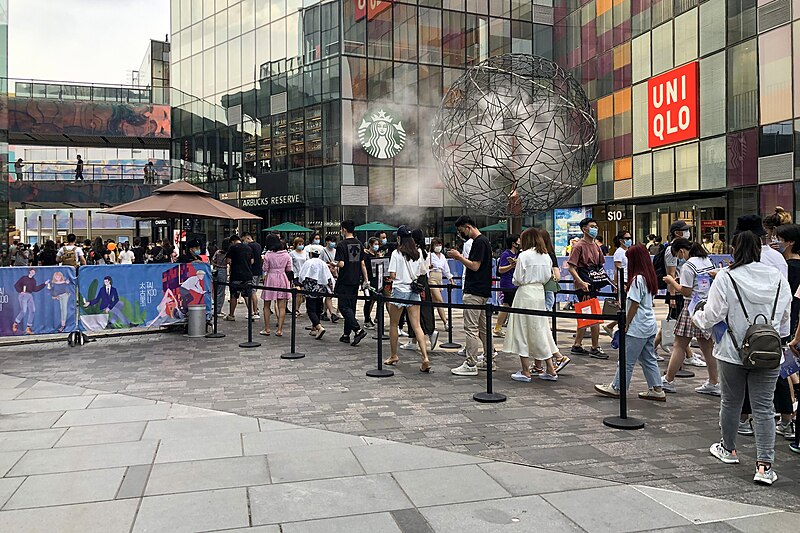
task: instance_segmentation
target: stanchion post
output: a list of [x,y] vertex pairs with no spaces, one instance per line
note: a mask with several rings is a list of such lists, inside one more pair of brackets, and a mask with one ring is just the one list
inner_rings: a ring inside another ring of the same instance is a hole
[[384,308],[385,304],[384,300],[384,296],[382,292],[378,292],[377,297],[377,342],[377,369],[367,370],[366,375],[369,377],[376,377],[380,378],[393,376],[395,372],[383,368],[383,359],[382,350],[384,318]]
[[458,349],[462,347],[462,345],[458,343],[453,342],[452,334],[453,328],[452,305],[452,283],[448,283],[447,288],[446,286],[448,309],[447,307],[448,327],[448,343],[440,344],[440,348],[449,349]]
[[305,354],[296,352],[296,338],[297,294],[297,289],[293,287],[290,289],[292,304],[290,342],[290,352],[280,355],[281,359],[300,359],[305,357]]
[[486,364],[487,380],[486,392],[475,393],[472,398],[479,403],[497,403],[506,401],[507,397],[502,394],[493,392],[493,382],[492,384],[494,359],[493,355],[492,334],[492,317],[494,309],[494,305],[490,302],[485,305],[485,326],[486,328],[484,354],[484,360]]
[[553,305],[551,310],[552,314],[551,321],[551,334],[553,338],[554,343],[558,344],[557,325],[557,318],[556,314],[557,310],[557,306],[556,297],[557,293],[554,293],[554,298]]
[[608,417],[603,420],[604,425],[617,429],[641,429],[645,427],[645,423],[639,419],[627,417],[627,375],[626,352],[626,307],[625,303],[626,299],[626,293],[622,280],[624,280],[624,273],[622,267],[618,271],[619,286],[617,289],[618,299],[620,303],[617,318],[619,333],[619,384],[620,390],[619,401],[620,415],[617,417]]
[[218,325],[219,303],[217,296],[217,288],[218,282],[212,275],[212,286],[214,306],[213,307],[213,332],[205,335],[206,338],[224,338],[226,334],[218,333]]
[[247,341],[239,344],[239,348],[253,348],[260,347],[261,344],[253,341],[252,334],[252,300],[251,302],[252,283],[248,282],[244,285],[244,289],[247,312]]

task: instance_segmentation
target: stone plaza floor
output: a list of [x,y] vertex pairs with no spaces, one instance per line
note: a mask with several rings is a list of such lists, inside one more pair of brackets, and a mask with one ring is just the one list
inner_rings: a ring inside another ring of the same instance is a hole
[[[516,383],[508,377],[518,366],[518,359],[500,355],[494,389],[509,396],[504,404],[477,404],[470,397],[485,386],[485,373],[476,378],[452,376],[448,370],[463,361],[454,351],[436,350],[432,356],[434,374],[420,374],[417,353],[402,350],[394,378],[374,379],[364,375],[376,362],[376,341],[368,337],[356,349],[337,342],[342,326],[332,325],[322,342],[305,335],[306,318],[298,319],[298,350],[307,356],[295,361],[279,359],[289,346],[289,338],[260,337],[261,348],[241,349],[247,323],[242,314],[234,323],[219,323],[226,339],[189,339],[173,333],[102,339],[72,350],[64,342],[0,347],[0,441],[0,531],[208,531],[260,526],[252,531],[330,531],[650,531],[673,528],[677,531],[782,531],[800,523],[794,513],[800,503],[800,457],[789,452],[785,439],[776,440],[776,470],[781,478],[772,488],[753,485],[754,438],[739,438],[740,466],[723,465],[708,454],[708,446],[717,439],[718,399],[693,393],[706,372],[695,368],[698,377],[679,381],[679,391],[663,405],[631,399],[630,414],[648,422],[644,430],[625,432],[604,427],[602,418],[617,413],[617,402],[593,395],[592,384],[612,378],[616,356],[607,361],[575,357],[557,382]],[[631,388],[632,395],[645,385],[637,368]],[[572,338],[562,331],[558,343],[566,353]]]

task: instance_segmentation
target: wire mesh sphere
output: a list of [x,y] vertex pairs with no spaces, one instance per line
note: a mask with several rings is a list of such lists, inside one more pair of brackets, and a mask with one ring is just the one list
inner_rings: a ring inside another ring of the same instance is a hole
[[488,59],[466,71],[452,86],[443,99],[432,126],[432,150],[442,180],[453,196],[464,206],[490,216],[511,216],[530,215],[560,206],[575,194],[587,177],[597,155],[596,126],[588,99],[580,85],[572,76],[552,61],[527,54],[506,54]]

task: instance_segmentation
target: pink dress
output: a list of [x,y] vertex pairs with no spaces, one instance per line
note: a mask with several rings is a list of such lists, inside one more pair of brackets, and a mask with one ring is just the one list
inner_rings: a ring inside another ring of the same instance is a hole
[[[263,258],[262,269],[264,273],[264,285],[268,287],[276,287],[290,289],[290,284],[285,272],[292,272],[293,270],[291,257],[287,251],[274,252],[268,251]],[[272,301],[280,299],[286,300],[290,298],[290,293],[286,292],[270,290],[263,290],[261,294],[261,299],[265,301]]]

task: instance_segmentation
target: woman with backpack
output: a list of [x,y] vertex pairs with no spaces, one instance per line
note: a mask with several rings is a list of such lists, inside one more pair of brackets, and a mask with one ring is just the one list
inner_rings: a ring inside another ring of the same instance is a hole
[[721,396],[720,413],[721,441],[710,446],[710,453],[726,464],[739,464],[739,458],[736,452],[736,440],[746,387],[748,388],[753,413],[757,459],[753,482],[770,485],[778,478],[773,469],[775,432],[773,398],[776,382],[779,375],[782,350],[779,331],[782,324],[790,320],[792,294],[788,282],[772,267],[761,263],[761,243],[759,237],[747,230],[734,236],[734,263],[717,274],[709,292],[707,301],[692,317],[693,322],[705,331],[713,331],[715,336],[714,356],[719,363]]
[[697,393],[719,396],[719,382],[716,361],[712,355],[713,343],[710,333],[703,332],[692,323],[691,314],[695,309],[691,302],[696,303],[707,299],[713,276],[716,272],[714,265],[708,257],[708,253],[702,245],[684,238],[675,238],[671,244],[671,252],[674,257],[685,261],[681,268],[679,281],[669,275],[664,276],[663,280],[677,294],[683,297],[684,304],[674,329],[674,342],[667,370],[662,379],[662,386],[666,392],[676,393],[674,381],[676,374],[684,362],[684,355],[687,351],[692,338],[696,338],[707,365],[708,379],[704,384],[694,389]]

